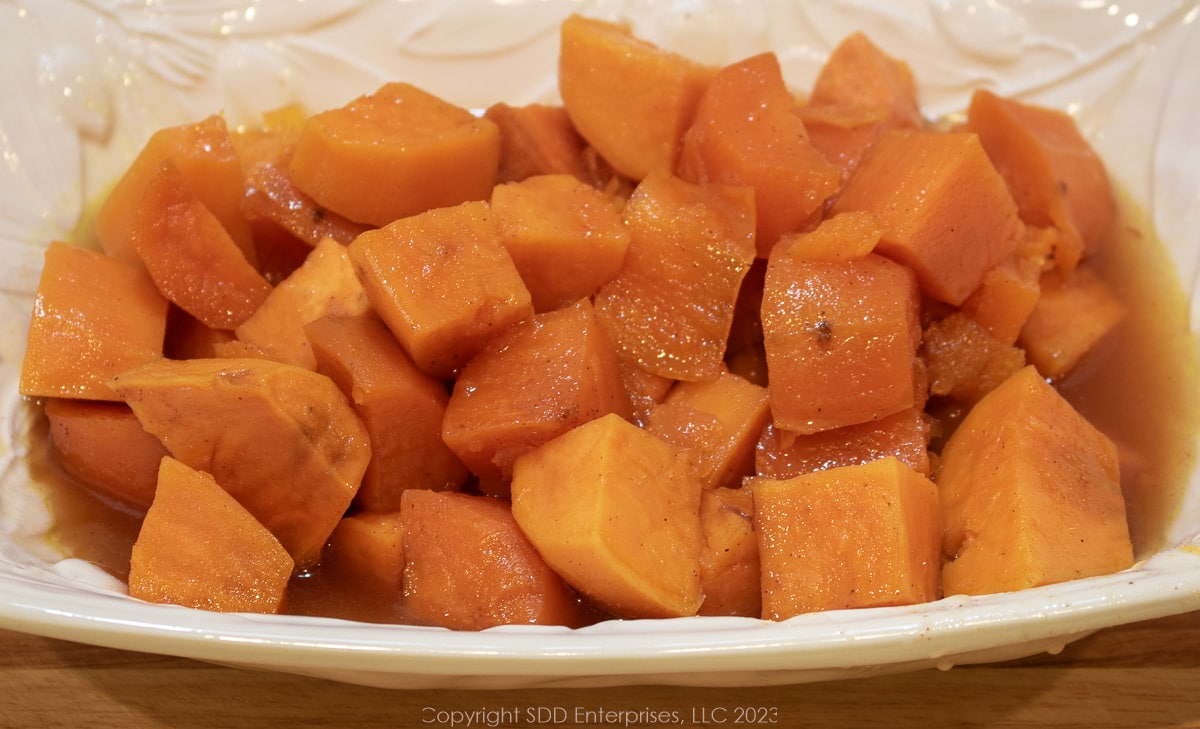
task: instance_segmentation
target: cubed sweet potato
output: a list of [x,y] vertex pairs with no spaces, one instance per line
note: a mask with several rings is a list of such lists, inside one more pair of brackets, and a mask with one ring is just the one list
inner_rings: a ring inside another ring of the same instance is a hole
[[1126,306],[1086,261],[1068,275],[1058,270],[1048,272],[1039,279],[1039,298],[1019,334],[1019,344],[1026,351],[1029,361],[1046,377],[1060,381],[1075,371],[1104,343],[1111,340],[1127,313]]
[[914,470],[927,476],[931,474],[930,451],[931,430],[921,409],[911,408],[877,420],[811,434],[800,434],[788,431],[771,424],[764,428],[756,445],[755,470],[758,475],[778,479],[786,479],[819,470],[865,463],[889,456],[895,457]]
[[753,528],[753,497],[751,489],[722,487],[703,491],[701,502],[701,529],[704,543],[700,561],[701,589],[704,599],[697,613],[703,615],[732,615],[748,617],[761,617],[760,569],[757,538]]

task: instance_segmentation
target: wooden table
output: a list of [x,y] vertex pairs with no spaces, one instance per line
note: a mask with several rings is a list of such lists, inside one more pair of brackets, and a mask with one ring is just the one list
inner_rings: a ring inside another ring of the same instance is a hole
[[781,727],[1066,727],[1109,728],[1200,727],[1200,616],[1200,612],[1106,630],[1071,645],[1057,656],[1042,656],[1009,663],[795,686],[742,689],[695,689],[648,687],[591,690],[445,691],[410,692],[372,689],[292,676],[219,667],[188,660],[98,648],[0,630],[0,726],[4,729],[109,728],[242,729],[445,727],[453,710],[469,713],[492,709],[493,726],[623,726],[615,723],[581,723],[574,720],[574,710],[646,710],[677,713],[678,726],[734,726],[736,707],[752,707]]

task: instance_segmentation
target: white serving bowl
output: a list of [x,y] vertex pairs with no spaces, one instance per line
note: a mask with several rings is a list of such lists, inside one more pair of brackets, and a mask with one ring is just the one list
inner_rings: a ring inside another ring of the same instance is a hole
[[779,623],[729,617],[607,622],[579,630],[512,626],[475,633],[308,618],[220,614],[142,603],[126,597],[123,586],[85,562],[59,557],[44,540],[53,517],[25,467],[32,417],[15,390],[25,331],[45,244],[72,231],[83,208],[127,165],[152,130],[222,111],[233,124],[295,100],[314,110],[335,106],[393,79],[405,79],[467,107],[554,100],[558,23],[572,11],[631,21],[637,34],[706,62],[723,63],[765,50],[777,51],[790,84],[806,89],[831,47],[852,30],[864,30],[886,51],[910,63],[930,116],[960,111],[977,85],[1072,112],[1130,197],[1149,212],[1190,297],[1193,338],[1200,316],[1200,147],[1192,137],[1200,107],[1200,2],[1140,1],[1135,9],[1081,0],[840,0],[819,3],[682,0],[647,2],[547,0],[279,2],[244,0],[109,4],[44,0],[36,4],[0,4],[0,63],[9,88],[0,111],[0,392],[0,627],[89,643],[389,687],[593,686],[648,682],[693,685],[779,684],[1004,659],[1059,649],[1074,638],[1106,627],[1200,608],[1200,476],[1193,476],[1160,551],[1119,574],[1001,595],[947,598],[926,605],[809,614]]

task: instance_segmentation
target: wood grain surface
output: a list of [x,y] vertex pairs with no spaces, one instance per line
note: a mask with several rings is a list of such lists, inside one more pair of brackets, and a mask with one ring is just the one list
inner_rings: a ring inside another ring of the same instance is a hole
[[4,729],[111,728],[232,729],[321,728],[336,729],[471,726],[519,727],[534,726],[583,727],[661,726],[657,719],[669,719],[674,726],[872,727],[1045,727],[1116,728],[1200,727],[1200,616],[1200,612],[1105,630],[1068,646],[1062,653],[1000,664],[782,687],[697,689],[649,686],[605,689],[400,691],[373,689],[287,675],[227,668],[181,659],[99,648],[0,630],[0,726]]

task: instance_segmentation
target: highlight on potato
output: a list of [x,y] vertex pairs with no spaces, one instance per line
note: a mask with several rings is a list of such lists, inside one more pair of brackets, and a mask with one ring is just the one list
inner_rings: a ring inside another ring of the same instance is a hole
[[46,250],[20,377],[20,393],[46,414],[54,469],[139,521],[121,564],[105,564],[139,599],[220,611],[283,612],[474,630],[515,622],[579,626],[607,619],[734,615],[780,620],[813,611],[924,603],[947,595],[996,593],[1119,571],[1134,564],[1139,538],[1121,481],[1139,455],[1082,413],[1060,385],[1098,366],[1131,307],[1092,264],[1119,233],[1117,196],[1102,162],[1068,114],[978,89],[956,123],[923,116],[913,73],[862,33],[844,38],[805,91],[790,86],[772,52],[711,68],[638,38],[622,25],[576,15],[561,23],[559,104],[495,105],[476,115],[403,78],[331,110],[268,109],[256,128],[230,128],[220,115],[154,133],[104,201],[90,231],[99,250],[55,240]]

